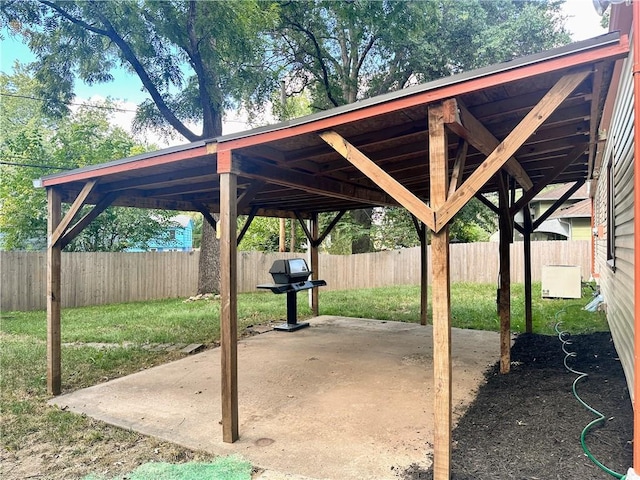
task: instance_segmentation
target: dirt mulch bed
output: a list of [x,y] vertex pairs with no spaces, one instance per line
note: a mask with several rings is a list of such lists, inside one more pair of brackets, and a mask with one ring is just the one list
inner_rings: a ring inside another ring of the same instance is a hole
[[[453,432],[452,480],[503,480],[507,479],[530,480],[571,479],[594,480],[614,478],[595,466],[584,453],[579,439],[583,428],[596,417],[578,402],[572,392],[572,384],[576,376],[565,369],[561,342],[557,337],[528,334],[519,335],[512,349],[512,372],[507,375],[499,374],[497,365],[487,373],[487,381],[479,390],[478,395]],[[577,356],[566,361],[572,369],[590,374],[577,383],[577,392],[582,399],[608,419],[604,425],[591,429],[586,438],[587,446],[597,460],[618,473],[626,473],[632,462],[632,437],[633,417],[629,393],[622,368],[609,333],[602,332],[571,337],[573,344],[566,347],[568,351],[576,352]],[[414,466],[404,472],[403,479],[433,479],[433,473]]]

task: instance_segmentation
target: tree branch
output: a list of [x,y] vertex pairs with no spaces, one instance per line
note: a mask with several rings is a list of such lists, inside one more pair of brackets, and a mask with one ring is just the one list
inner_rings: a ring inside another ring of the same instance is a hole
[[115,43],[141,80],[160,112],[173,128],[190,141],[195,141],[200,139],[201,137],[190,130],[179,120],[166,104],[153,81],[152,81],[145,68],[138,59],[128,43],[119,35],[111,23],[100,10],[96,5],[94,1],[90,3],[94,12],[98,18],[106,28],[105,30],[100,29],[72,16],[57,5],[47,0],[40,0],[42,4],[47,5],[73,24],[77,25],[99,35],[104,36],[108,38]]
[[200,41],[195,32],[195,22],[197,14],[196,7],[196,2],[193,0],[189,4],[189,12],[187,24],[187,32],[189,43],[189,49],[185,49],[190,59],[198,80],[198,86],[201,105],[203,112],[203,136],[214,136],[222,134],[221,127],[216,129],[216,124],[214,112],[211,103],[211,98],[207,89],[207,80],[204,63],[199,50]]
[[84,21],[73,16],[69,13],[54,3],[46,0],[38,0],[44,5],[45,5],[59,13],[62,17],[68,20],[72,23],[96,34],[104,36],[108,36],[108,31],[100,29],[89,24]]
[[315,50],[315,57],[319,63],[322,75],[322,81],[325,87],[326,94],[330,102],[335,106],[339,106],[341,104],[332,96],[329,79],[329,73],[323,60],[322,50],[315,36],[312,32],[305,28],[297,22],[295,22],[288,18],[285,18],[287,22],[301,33],[305,34],[308,39],[312,42]]

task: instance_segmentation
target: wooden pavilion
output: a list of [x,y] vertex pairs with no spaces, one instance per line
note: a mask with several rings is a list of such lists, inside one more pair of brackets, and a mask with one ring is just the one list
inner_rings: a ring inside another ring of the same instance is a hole
[[[501,330],[501,372],[509,372],[510,318],[509,245],[514,227],[525,235],[525,258],[530,250],[530,234],[545,217],[532,222],[527,203],[548,184],[576,182],[568,197],[592,176],[602,110],[616,61],[629,53],[628,37],[612,33],[506,63],[456,75],[291,121],[44,177],[35,183],[48,191],[48,391],[56,396],[61,390],[61,347],[60,326],[61,250],[106,207],[113,205],[201,212],[209,223],[215,225],[214,213],[219,214],[218,228],[221,232],[221,302],[222,434],[225,442],[238,440],[236,247],[254,216],[281,216],[310,221],[311,228],[301,221],[311,245],[311,268],[318,279],[318,246],[343,213],[352,209],[376,206],[402,206],[413,214],[425,253],[427,228],[431,232],[433,284],[432,289],[435,397],[434,479],[449,479],[451,470],[452,399],[451,327],[448,223],[470,199],[477,197],[499,215],[501,271],[498,302]],[[531,257],[526,262],[527,328],[531,329]],[[328,231],[319,232],[318,213],[338,212]],[[422,322],[426,324],[426,257],[423,253]],[[236,225],[238,214],[248,215],[248,222],[238,234]],[[499,206],[487,201],[482,193],[498,192]],[[76,218],[84,205],[95,205],[85,217]],[[523,225],[513,222],[516,212],[525,210]],[[318,314],[318,291],[312,298],[313,313]],[[564,197],[547,212],[548,216],[563,203]],[[71,204],[63,217],[61,202]]]

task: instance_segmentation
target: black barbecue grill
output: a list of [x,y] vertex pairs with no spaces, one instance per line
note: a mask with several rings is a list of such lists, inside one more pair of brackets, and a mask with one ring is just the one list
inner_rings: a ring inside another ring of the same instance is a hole
[[269,271],[275,283],[256,285],[260,289],[268,289],[277,294],[287,293],[287,323],[274,327],[275,330],[292,331],[309,326],[307,322],[297,323],[297,292],[300,291],[326,285],[326,281],[322,280],[308,280],[309,275],[312,273],[309,269],[305,260],[301,258],[293,258],[295,259],[276,260],[273,264]]

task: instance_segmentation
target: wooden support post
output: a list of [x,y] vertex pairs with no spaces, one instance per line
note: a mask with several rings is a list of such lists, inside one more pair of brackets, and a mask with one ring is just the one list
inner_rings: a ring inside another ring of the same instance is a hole
[[220,219],[219,223],[221,232],[220,243],[220,278],[221,310],[220,314],[221,354],[221,385],[223,442],[232,443],[239,439],[238,416],[237,331],[237,200],[237,175],[233,173],[220,173]]
[[421,278],[420,285],[420,297],[421,301],[420,320],[421,325],[427,325],[428,321],[428,248],[427,229],[425,225],[421,223],[420,234],[421,267],[420,278]]
[[61,249],[60,242],[52,242],[54,234],[61,222],[61,199],[60,192],[54,188],[47,188],[48,212],[47,282],[47,392],[52,395],[57,395],[61,393]]
[[[434,452],[433,475],[434,480],[449,480],[451,471],[452,398],[451,328],[449,238],[449,228],[447,224],[438,232],[433,234],[431,240],[433,277],[432,282],[433,357],[434,367]],[[428,119],[429,140],[430,192],[431,208],[436,210],[446,203],[448,180],[447,139],[443,119],[442,104],[429,107]]]
[[425,224],[421,222],[413,215],[411,217],[413,221],[416,232],[420,241],[421,266],[420,295],[421,302],[420,321],[421,325],[427,325],[428,319],[428,261],[427,228]]
[[532,324],[532,272],[531,249],[532,222],[529,204],[523,209],[524,221],[524,277],[525,299],[525,329],[526,333],[532,333],[533,329]]
[[[318,214],[314,213],[311,220],[311,232],[310,230],[311,238],[310,242],[311,247],[310,254],[311,265],[310,267],[312,272],[311,276],[312,280],[319,280],[319,243],[318,241],[319,233]],[[319,288],[311,288],[311,305],[312,313],[315,317],[319,315]]]
[[499,223],[500,234],[499,249],[499,273],[500,277],[499,284],[498,310],[500,322],[500,371],[503,375],[510,372],[510,349],[511,343],[510,330],[510,245],[513,233],[511,219],[509,212],[509,198],[508,185],[503,172],[498,173],[502,179],[499,194],[499,208],[500,212]]

